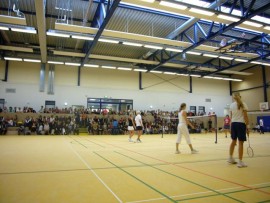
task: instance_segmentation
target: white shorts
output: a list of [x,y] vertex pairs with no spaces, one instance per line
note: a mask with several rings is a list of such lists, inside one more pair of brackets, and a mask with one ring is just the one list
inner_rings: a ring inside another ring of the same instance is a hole
[[134,131],[134,127],[132,126],[128,126],[128,131]]
[[177,138],[176,143],[181,143],[182,135],[184,135],[186,140],[187,144],[191,144],[191,142],[188,129],[186,124],[178,124],[177,133]]

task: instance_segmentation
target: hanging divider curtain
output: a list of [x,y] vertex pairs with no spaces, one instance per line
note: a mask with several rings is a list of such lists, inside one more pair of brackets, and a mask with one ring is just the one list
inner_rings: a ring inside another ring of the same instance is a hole
[[49,67],[48,80],[48,94],[54,94],[54,73],[55,67],[54,65],[50,65]]
[[45,79],[46,65],[45,63],[42,63],[40,69],[40,81],[39,90],[40,92],[44,92],[45,90]]

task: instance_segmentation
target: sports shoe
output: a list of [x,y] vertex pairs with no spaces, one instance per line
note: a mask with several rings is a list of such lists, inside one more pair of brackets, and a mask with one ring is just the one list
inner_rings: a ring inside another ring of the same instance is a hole
[[247,167],[247,164],[243,163],[245,162],[239,161],[239,163],[237,165],[238,169],[239,168]]
[[193,154],[198,154],[196,153],[200,152],[194,149],[190,152]]
[[181,153],[178,149],[175,153],[176,154],[180,154]]
[[236,164],[237,163],[234,158],[229,158],[227,162],[231,164]]
[[130,138],[129,138],[129,142],[135,142]]
[[137,139],[137,143],[141,143],[141,140],[139,139]]

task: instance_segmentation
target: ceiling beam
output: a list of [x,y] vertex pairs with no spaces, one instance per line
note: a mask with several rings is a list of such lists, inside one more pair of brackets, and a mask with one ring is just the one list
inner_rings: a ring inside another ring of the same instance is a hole
[[36,0],[35,3],[36,16],[38,32],[39,42],[40,46],[41,58],[42,63],[46,63],[47,61],[47,50],[46,33],[46,20],[45,16],[46,0]]
[[[211,73],[209,73],[203,76],[205,76],[212,75],[220,72],[225,71],[234,67],[239,66],[237,65],[242,65],[247,64],[243,62],[243,63],[233,65],[219,70],[215,71]],[[270,56],[270,53],[267,54],[263,56],[265,57],[257,57],[250,60],[249,62],[258,60],[268,58],[266,57]]]
[[26,23],[26,19],[24,18],[12,16],[2,15],[0,15],[0,22],[3,23],[10,24],[23,25],[27,25]]

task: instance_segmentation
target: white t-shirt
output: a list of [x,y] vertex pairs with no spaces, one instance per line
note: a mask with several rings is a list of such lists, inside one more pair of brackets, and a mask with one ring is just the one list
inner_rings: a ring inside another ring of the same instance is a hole
[[259,120],[260,126],[264,126],[263,120],[261,119]]
[[[232,113],[232,117],[231,122],[236,122],[245,123],[244,118],[243,109],[238,110],[237,102],[235,102],[231,104],[230,107],[230,112]],[[247,105],[243,102],[244,108],[245,110],[249,110],[248,109]]]
[[140,114],[138,114],[135,118],[136,127],[137,126],[142,126],[142,125],[141,122],[142,124],[142,119]]

